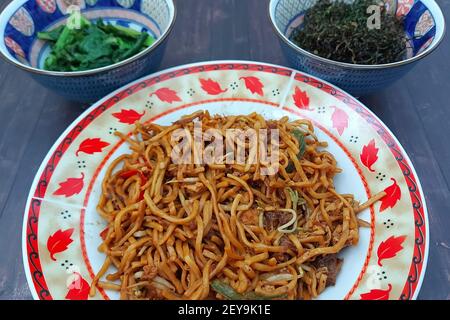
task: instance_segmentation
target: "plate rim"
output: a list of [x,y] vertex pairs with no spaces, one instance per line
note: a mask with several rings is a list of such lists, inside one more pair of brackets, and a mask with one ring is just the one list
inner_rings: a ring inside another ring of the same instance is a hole
[[410,299],[415,301],[420,292],[426,273],[428,264],[430,236],[428,210],[425,196],[419,176],[417,174],[414,164],[403,146],[387,125],[371,110],[368,107],[346,91],[324,80],[301,71],[285,66],[264,62],[248,60],[239,60],[231,59],[229,60],[208,60],[179,65],[164,69],[154,73],[149,74],[127,84],[115,90],[101,99],[94,103],[73,120],[59,136],[49,149],[36,172],[28,194],[25,206],[23,218],[21,239],[22,241],[22,260],[28,287],[34,300],[41,300],[36,290],[31,274],[30,266],[27,254],[27,239],[26,235],[27,227],[27,217],[31,202],[34,198],[44,202],[46,198],[40,199],[34,196],[34,191],[49,159],[57,148],[74,126],[102,104],[124,90],[143,81],[148,78],[156,77],[160,75],[182,69],[205,65],[224,64],[250,64],[278,68],[292,72],[290,82],[295,80],[295,75],[304,75],[321,83],[328,85],[337,92],[341,93],[350,98],[355,102],[380,123],[402,152],[405,159],[410,164],[409,168],[416,178],[417,189],[420,193],[421,197],[424,216],[425,236],[425,249],[423,257],[422,267],[416,287]]

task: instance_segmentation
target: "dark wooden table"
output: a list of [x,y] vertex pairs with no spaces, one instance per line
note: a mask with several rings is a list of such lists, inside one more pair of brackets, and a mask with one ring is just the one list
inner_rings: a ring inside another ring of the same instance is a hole
[[[425,59],[406,77],[388,89],[376,95],[362,99],[386,124],[395,134],[411,157],[422,183],[427,201],[429,213],[431,241],[427,271],[419,299],[450,299],[450,41],[448,36],[437,52]],[[0,60],[0,299],[31,299],[23,268],[21,247],[23,214],[27,195],[36,171],[49,149],[62,132],[82,111],[81,105],[67,101],[42,87],[16,68]],[[267,10],[268,0],[177,0],[178,16],[161,68],[169,67],[193,62],[220,59],[245,59],[287,65],[268,20]],[[450,18],[450,0],[438,0],[449,22]],[[7,1],[0,0],[0,6]]]

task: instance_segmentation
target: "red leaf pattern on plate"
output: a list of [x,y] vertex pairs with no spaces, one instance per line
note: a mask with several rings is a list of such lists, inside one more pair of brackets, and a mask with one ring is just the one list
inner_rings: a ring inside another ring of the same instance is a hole
[[346,112],[336,107],[334,107],[335,110],[333,114],[331,119],[333,124],[333,128],[334,128],[338,131],[339,135],[343,136],[342,135],[347,127],[348,127],[348,122],[349,118]]
[[111,114],[120,121],[119,122],[127,124],[134,124],[135,122],[140,120],[141,118],[145,113],[145,111],[141,114],[140,114],[134,110],[130,109],[129,110],[123,109],[119,112]]
[[100,138],[87,138],[80,144],[79,148],[76,152],[76,156],[78,156],[80,152],[83,152],[87,154],[92,154],[97,152],[101,152],[103,148],[109,146],[109,143],[101,140]]
[[388,284],[388,289],[386,290],[376,289],[369,291],[371,292],[365,293],[360,295],[361,300],[387,300],[389,299],[389,295],[392,289],[392,285],[390,284]]
[[178,95],[177,96],[177,92],[169,88],[161,88],[150,94],[150,96],[156,95],[162,102],[166,102],[172,104],[170,103],[182,101]]
[[81,173],[81,178],[68,178],[66,181],[59,183],[60,187],[52,194],[55,195],[62,195],[66,197],[66,198],[74,195],[80,193],[83,188],[84,184],[84,173]]
[[210,95],[218,95],[227,91],[229,89],[222,89],[219,83],[211,79],[200,79],[201,87],[204,91]]
[[87,300],[89,295],[90,287],[89,283],[85,280],[82,277],[79,273],[74,273],[76,277],[71,283],[68,288],[69,288],[69,290],[65,297],[66,299],[73,300]]
[[390,178],[393,182],[394,183],[383,191],[387,194],[381,200],[380,212],[381,212],[388,208],[393,208],[400,199],[401,197],[401,191],[399,186],[394,178]]
[[48,238],[47,243],[47,248],[50,254],[51,259],[56,262],[56,258],[53,256],[57,253],[63,252],[63,251],[67,250],[68,246],[73,242],[73,239],[71,239],[72,233],[73,235],[74,229],[73,228],[62,231],[62,229],[58,230],[52,235]]
[[295,90],[293,97],[295,105],[299,108],[309,110],[310,99],[306,91],[302,91],[299,87],[296,87]]
[[378,160],[378,153],[379,149],[375,147],[375,140],[373,139],[367,145],[363,147],[362,152],[360,156],[360,159],[363,165],[367,167],[371,172],[375,172],[376,171],[372,169],[373,164]]
[[264,94],[263,90],[264,86],[260,79],[256,77],[252,76],[248,76],[250,77],[241,77],[240,80],[244,79],[246,87],[252,94],[256,94],[255,93],[261,96],[265,95]]
[[403,249],[402,245],[406,238],[406,236],[398,236],[400,237],[391,236],[391,237],[384,241],[380,244],[377,251],[378,261],[378,265],[382,267],[382,260],[392,258],[396,256],[398,252],[399,252]]

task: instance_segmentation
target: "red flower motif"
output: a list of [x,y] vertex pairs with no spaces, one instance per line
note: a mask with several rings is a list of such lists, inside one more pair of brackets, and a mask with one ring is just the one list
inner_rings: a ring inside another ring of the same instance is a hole
[[383,191],[387,194],[381,200],[380,212],[381,212],[388,208],[393,208],[396,204],[401,198],[401,191],[399,186],[394,178],[390,178],[393,182],[394,183]]
[[89,283],[85,280],[82,277],[79,273],[74,273],[75,277],[76,276],[69,286],[69,290],[65,297],[66,299],[73,300],[87,300],[89,295],[90,287]]
[[362,152],[360,156],[360,159],[363,165],[367,167],[371,172],[375,172],[376,171],[372,169],[373,164],[378,160],[378,153],[379,149],[375,147],[375,141],[374,139],[369,142],[369,144],[363,147]]
[[334,128],[338,131],[339,135],[343,136],[342,135],[347,127],[348,127],[348,120],[349,118],[346,112],[336,107],[334,107],[335,110],[333,114],[331,119],[333,124],[333,128]]
[[388,289],[386,290],[376,289],[369,291],[371,292],[365,293],[360,295],[361,300],[387,300],[389,299],[389,295],[392,289],[392,285],[390,284],[388,284]]
[[201,87],[204,91],[210,95],[218,95],[227,91],[229,89],[222,89],[219,83],[211,79],[200,79]]
[[264,85],[263,84],[259,78],[252,76],[248,76],[250,77],[241,77],[240,80],[244,79],[246,87],[252,94],[256,94],[255,93],[261,96],[265,95],[264,94],[263,89]]
[[177,92],[171,89],[167,88],[161,88],[150,94],[150,96],[156,95],[162,102],[166,102],[170,103],[177,102],[181,101],[181,100],[177,94]]
[[400,237],[391,236],[391,237],[384,241],[380,244],[377,251],[378,261],[378,265],[382,267],[382,260],[392,258],[396,256],[398,252],[399,252],[403,249],[402,245],[406,238],[406,236],[398,236]]
[[103,148],[109,146],[109,143],[101,140],[100,138],[86,138],[80,145],[77,151],[76,152],[76,156],[78,156],[80,152],[83,152],[87,154],[92,154],[97,152],[101,152]]
[[310,99],[306,91],[302,91],[299,87],[296,87],[295,90],[293,97],[295,105],[299,108],[308,110],[309,109]]
[[134,124],[135,122],[140,120],[141,118],[145,113],[145,111],[141,114],[140,114],[134,110],[130,109],[128,110],[124,109],[119,112],[111,114],[120,121],[119,122],[127,124]]
[[51,259],[56,262],[56,258],[53,256],[57,253],[63,252],[63,251],[67,250],[68,246],[73,242],[73,239],[71,239],[72,233],[73,235],[74,229],[73,228],[62,231],[62,229],[58,230],[52,235],[48,238],[47,243],[47,248],[50,254]]
[[81,178],[68,178],[66,181],[59,183],[60,187],[52,194],[55,195],[62,195],[66,197],[66,198],[80,193],[83,188],[84,184],[83,179],[84,181],[84,173],[81,173]]

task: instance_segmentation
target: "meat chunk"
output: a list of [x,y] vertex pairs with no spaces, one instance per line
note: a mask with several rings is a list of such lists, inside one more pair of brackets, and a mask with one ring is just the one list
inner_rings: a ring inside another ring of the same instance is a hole
[[159,290],[152,286],[152,284],[148,284],[146,287],[146,289],[145,298],[149,300],[162,300],[164,297],[161,295],[160,290]]
[[[280,238],[279,245],[285,248],[285,250],[290,250],[297,253],[297,249],[288,236],[285,235]],[[287,261],[292,258],[287,252],[278,252],[273,254],[273,257],[278,261],[276,262],[282,263]]]
[[242,212],[240,218],[243,224],[248,225],[258,225],[259,215],[257,209],[249,209],[249,210]]
[[337,276],[339,273],[341,269],[343,262],[343,260],[338,258],[336,254],[331,254],[333,255],[327,255],[317,258],[316,261],[312,264],[317,268],[326,268],[328,272],[327,273],[327,279],[326,286],[334,286],[336,283]]
[[289,254],[285,253],[277,252],[272,255],[272,257],[276,259],[278,263],[283,263],[288,261],[291,257]]
[[267,128],[271,130],[279,128],[278,127],[278,126],[276,122],[274,121],[267,121],[266,124],[267,124]]
[[147,265],[143,267],[143,271],[144,273],[142,277],[143,280],[151,280],[157,275],[158,271],[157,267],[155,266],[154,266]]
[[194,231],[195,229],[196,231],[197,223],[195,220],[191,220],[193,221],[190,221],[187,225],[189,229]]
[[253,180],[249,181],[248,183],[251,188],[258,189],[260,189],[262,186],[262,182],[258,180],[259,181]]
[[134,295],[138,298],[140,298],[143,294],[146,299],[155,300],[159,300],[163,298],[160,294],[159,290],[152,286],[152,280],[157,276],[158,272],[158,270],[156,266],[147,265],[143,267],[143,274],[140,280],[149,281],[149,285],[148,283],[145,287],[144,293],[140,290],[135,291]]
[[194,183],[190,183],[184,184],[183,183],[182,188],[186,189],[189,194],[197,194],[201,193],[206,190],[206,188],[202,182],[198,182]]
[[269,231],[273,231],[289,222],[292,218],[292,214],[287,212],[277,211],[273,211],[275,212],[268,212],[264,213],[264,220],[263,224],[265,229]]
[[295,252],[297,251],[297,249],[296,247],[289,238],[288,236],[284,235],[285,236],[281,237],[280,242],[279,244],[289,250],[291,250]]

